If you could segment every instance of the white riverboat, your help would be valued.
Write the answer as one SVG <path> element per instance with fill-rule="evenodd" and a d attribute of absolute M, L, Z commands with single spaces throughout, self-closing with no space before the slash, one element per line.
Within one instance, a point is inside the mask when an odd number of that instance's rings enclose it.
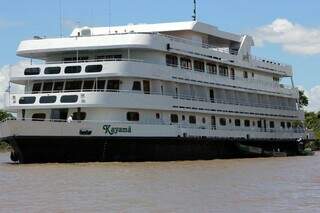
<path fill-rule="evenodd" d="M 133 25 L 110 27 L 90 27 L 76 28 L 69 37 L 53 38 L 36 38 L 20 42 L 17 52 L 18 56 L 30 59 L 30 64 L 11 66 L 10 83 L 25 85 L 25 93 L 16 94 L 9 91 L 5 95 L 5 104 L 6 110 L 17 112 L 17 120 L 5 120 L 0 125 L 0 137 L 13 146 L 12 159 L 22 163 L 37 162 L 139 160 L 208 159 L 227 157 L 237 157 L 242 155 L 239 144 L 262 149 L 269 152 L 277 150 L 294 155 L 299 153 L 307 139 L 303 128 L 298 125 L 304 118 L 304 114 L 298 105 L 299 94 L 292 81 L 292 66 L 282 63 L 253 56 L 250 51 L 254 44 L 252 37 L 220 31 L 217 27 L 196 21 L 170 23 Z M 281 84 L 286 79 L 291 80 L 291 85 Z"/>

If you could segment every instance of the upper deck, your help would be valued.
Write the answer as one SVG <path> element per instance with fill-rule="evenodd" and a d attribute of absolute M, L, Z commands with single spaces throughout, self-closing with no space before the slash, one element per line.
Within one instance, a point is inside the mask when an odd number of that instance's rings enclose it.
<path fill-rule="evenodd" d="M 19 56 L 44 60 L 48 61 L 60 54 L 71 52 L 120 49 L 118 48 L 128 49 L 133 48 L 144 49 L 181 54 L 198 57 L 203 59 L 220 61 L 224 63 L 265 72 L 274 73 L 281 76 L 292 76 L 292 66 L 266 59 L 261 59 L 251 55 L 251 49 L 254 44 L 253 39 L 249 36 L 243 36 L 221 31 L 216 27 L 199 22 L 179 22 L 175 23 L 133 25 L 105 28 L 76 28 L 72 33 L 70 37 L 62 38 L 38 38 L 22 41 L 18 48 L 17 53 Z"/>

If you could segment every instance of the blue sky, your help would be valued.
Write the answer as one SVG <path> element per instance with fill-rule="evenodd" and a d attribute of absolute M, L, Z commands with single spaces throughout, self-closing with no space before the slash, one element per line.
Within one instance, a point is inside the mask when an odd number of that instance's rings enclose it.
<path fill-rule="evenodd" d="M 222 1 L 208 0 L 198 0 L 198 17 L 200 21 L 206 22 L 219 27 L 220 29 L 237 33 L 254 33 L 257 28 L 269 25 L 277 19 L 281 18 L 289 21 L 306 29 L 311 29 L 320 30 L 320 0 L 314 0 L 295 1 L 291 0 L 270 0 L 266 1 L 252 0 L 226 0 Z M 15 56 L 16 47 L 21 40 L 30 38 L 34 35 L 59 36 L 59 0 L 52 0 L 48 1 L 38 0 L 1 0 L 0 27 L 1 44 L 0 47 L 0 67 L 9 64 L 15 63 L 22 59 Z M 111 21 L 112 25 L 132 23 L 147 23 L 180 21 L 191 20 L 193 0 L 163 0 L 159 1 L 151 0 L 111 0 Z M 257 47 L 253 50 L 255 55 L 273 58 L 293 65 L 295 73 L 295 81 L 296 85 L 300 85 L 309 90 L 320 84 L 320 66 L 319 53 L 307 54 L 283 50 L 283 46 L 281 42 L 269 42 L 267 38 L 262 47 Z M 65 21 L 64 32 L 66 34 L 70 33 L 70 27 L 78 22 L 82 25 L 97 26 L 104 26 L 108 25 L 108 0 L 92 0 L 88 1 L 70 0 L 61 0 L 63 7 L 63 16 Z"/>

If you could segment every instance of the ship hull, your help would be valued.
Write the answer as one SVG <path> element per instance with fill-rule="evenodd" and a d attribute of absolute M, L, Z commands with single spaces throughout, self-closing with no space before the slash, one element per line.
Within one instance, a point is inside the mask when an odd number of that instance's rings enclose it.
<path fill-rule="evenodd" d="M 289 155 L 299 155 L 304 148 L 304 143 L 290 139 L 274 140 L 267 140 L 216 138 L 197 138 L 151 137 L 55 137 L 49 137 L 15 136 L 4 139 L 12 146 L 11 160 L 23 163 L 38 163 L 61 162 L 97 162 L 120 161 L 162 161 L 185 160 L 201 160 L 220 159 L 250 157 L 257 157 L 268 156 L 263 153 L 269 153 L 273 151 L 278 151 L 285 152 Z M 243 146 L 257 147 L 264 151 L 260 153 L 245 151 L 239 148 L 239 144 Z"/>

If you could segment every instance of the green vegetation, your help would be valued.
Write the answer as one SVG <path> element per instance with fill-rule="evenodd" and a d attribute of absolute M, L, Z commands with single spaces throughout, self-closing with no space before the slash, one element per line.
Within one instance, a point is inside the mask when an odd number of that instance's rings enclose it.
<path fill-rule="evenodd" d="M 0 154 L 2 152 L 6 152 L 10 151 L 10 147 L 7 143 L 1 142 L 0 143 Z"/>
<path fill-rule="evenodd" d="M 7 112 L 0 110 L 0 121 L 2 121 L 8 118 L 13 118 L 13 115 Z M 10 150 L 10 146 L 6 143 L 0 141 L 0 152 L 6 152 Z"/>

